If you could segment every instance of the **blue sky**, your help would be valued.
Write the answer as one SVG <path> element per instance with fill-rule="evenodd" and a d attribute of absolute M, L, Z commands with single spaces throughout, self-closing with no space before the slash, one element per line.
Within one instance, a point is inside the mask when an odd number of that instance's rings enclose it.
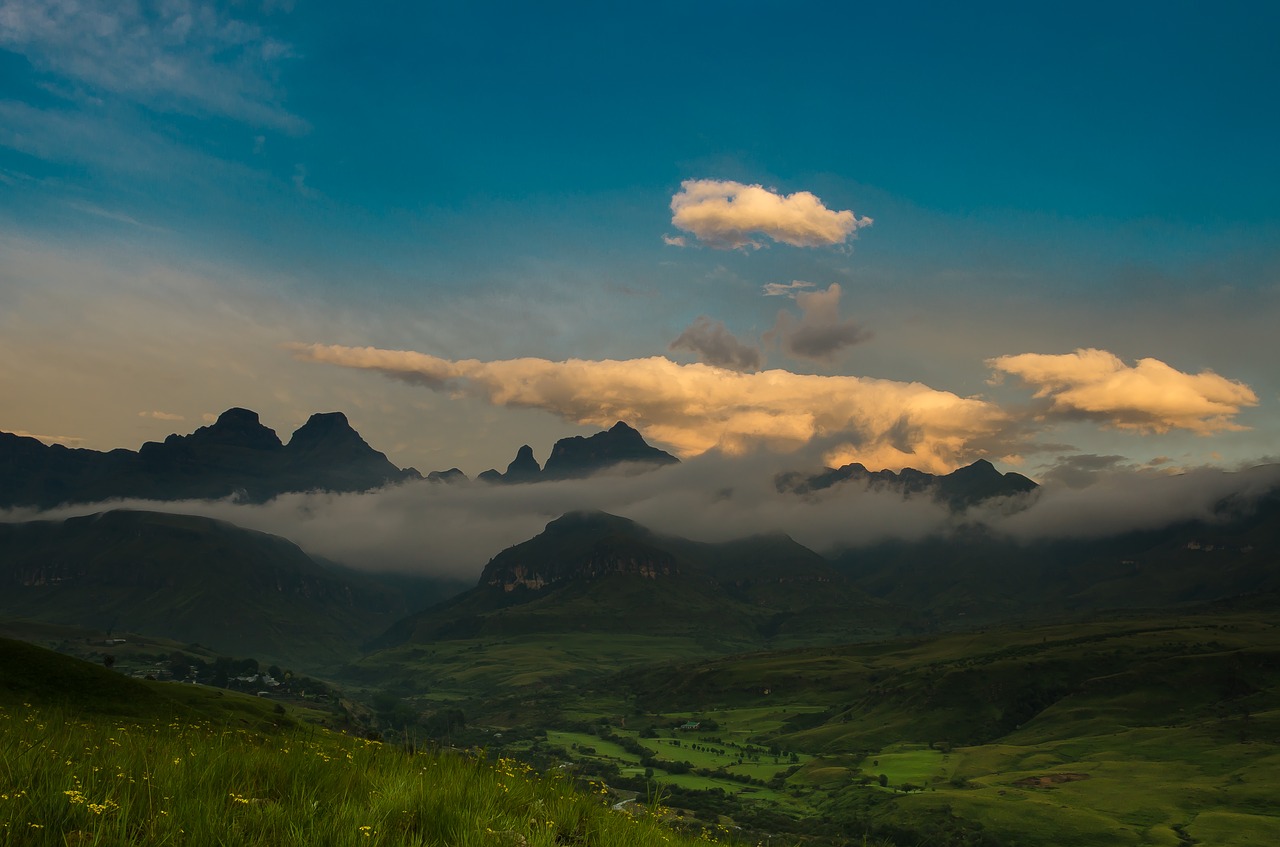
<path fill-rule="evenodd" d="M 708 449 L 785 451 L 801 462 L 858 460 L 941 469 L 984 456 L 1039 478 L 1090 455 L 1137 467 L 1247 464 L 1275 456 L 1280 248 L 1277 88 L 1280 10 L 1270 4 L 903 4 L 657 3 L 621 10 L 602 4 L 402 4 L 355 16 L 347 4 L 0 2 L 0 428 L 105 450 L 192 429 L 231 404 L 251 407 L 285 437 L 313 411 L 342 409 L 375 446 L 420 469 L 502 467 L 525 441 L 544 459 L 552 441 L 627 413 L 651 439 L 689 456 Z M 677 227 L 672 199 L 692 196 L 685 183 L 708 184 L 740 209 L 751 185 L 772 195 L 740 244 L 707 223 Z M 797 246 L 793 230 L 764 219 L 804 192 L 826 212 L 875 222 Z M 626 378 L 594 366 L 569 373 L 564 360 L 631 362 Z M 426 355 L 370 367 L 364 348 Z M 690 395 L 717 398 L 720 409 L 692 408 Z M 842 391 L 863 411 L 829 408 Z M 929 389 L 899 414 L 915 383 Z M 765 285 L 807 284 L 765 297 Z"/>

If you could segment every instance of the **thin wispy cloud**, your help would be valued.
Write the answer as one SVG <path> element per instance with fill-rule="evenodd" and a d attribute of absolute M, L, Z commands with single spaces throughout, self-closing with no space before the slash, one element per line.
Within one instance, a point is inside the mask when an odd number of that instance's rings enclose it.
<path fill-rule="evenodd" d="M 857 216 L 850 210 L 837 211 L 827 208 L 817 196 L 804 190 L 785 196 L 757 184 L 751 185 L 730 181 L 704 179 L 682 181 L 681 190 L 671 199 L 672 225 L 695 236 L 699 242 L 718 249 L 762 248 L 761 236 L 796 247 L 816 247 L 842 244 L 854 236 L 857 230 L 872 224 L 872 218 Z"/>
<path fill-rule="evenodd" d="M 59 444 L 64 446 L 73 447 L 79 446 L 84 440 L 82 437 L 62 435 L 39 434 L 28 432 L 24 430 L 15 430 L 11 434 L 21 437 L 36 439 L 46 444 Z M 1 427 L 0 431 L 4 431 Z"/>
<path fill-rule="evenodd" d="M 1093 420 L 1110 427 L 1144 433 L 1166 433 L 1173 429 L 1187 430 L 1202 435 L 1247 429 L 1233 420 L 1242 408 L 1258 405 L 1257 394 L 1247 385 L 1206 370 L 1196 374 L 1182 372 L 1155 358 L 1143 358 L 1131 367 L 1109 351 L 1087 348 L 1064 354 L 1025 354 L 996 357 L 986 362 L 998 375 L 1011 374 L 1035 389 L 1035 397 L 1048 401 L 1047 416 Z"/>
<path fill-rule="evenodd" d="M 137 416 L 155 420 L 176 422 L 186 420 L 183 415 L 161 411 L 140 411 Z"/>
<path fill-rule="evenodd" d="M 306 129 L 305 122 L 287 110 L 276 78 L 279 64 L 293 55 L 293 49 L 250 21 L 232 16 L 215 4 L 195 2 L 165 3 L 120 3 L 89 0 L 1 0 L 0 5 L 0 47 L 21 54 L 42 72 L 66 78 L 95 92 L 109 94 L 157 109 L 200 115 L 217 115 L 295 133 Z"/>
<path fill-rule="evenodd" d="M 762 292 L 764 296 L 784 296 L 794 298 L 798 292 L 817 287 L 814 283 L 797 280 L 787 283 L 767 283 L 762 286 Z"/>

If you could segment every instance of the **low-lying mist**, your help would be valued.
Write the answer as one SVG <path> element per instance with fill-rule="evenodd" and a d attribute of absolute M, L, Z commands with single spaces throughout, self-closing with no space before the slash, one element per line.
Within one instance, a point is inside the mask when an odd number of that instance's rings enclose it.
<path fill-rule="evenodd" d="M 893 539 L 910 541 L 980 524 L 1017 542 L 1067 537 L 1097 537 L 1135 529 L 1155 529 L 1182 519 L 1214 519 L 1216 505 L 1234 494 L 1242 505 L 1280 484 L 1280 465 L 1266 465 L 1237 473 L 1205 468 L 1176 474 L 1121 469 L 1094 475 L 1087 485 L 1071 487 L 1048 484 L 1028 496 L 991 500 L 957 514 L 928 495 L 904 496 L 900 491 L 850 482 L 804 496 L 777 491 L 774 474 L 787 469 L 785 458 L 762 454 L 745 457 L 706 456 L 654 472 L 601 474 L 588 479 L 516 485 L 448 484 L 417 481 L 364 493 L 339 494 L 323 492 L 286 494 L 262 505 L 231 500 L 166 502 L 125 500 L 61 507 L 45 512 L 19 508 L 0 515 L 3 520 L 63 519 L 113 508 L 129 508 L 207 516 L 291 539 L 306 551 L 362 570 L 409 573 L 470 580 L 476 578 L 487 561 L 501 550 L 538 534 L 547 522 L 570 510 L 596 509 L 628 517 L 658 532 L 711 542 L 780 531 L 822 554 Z"/>

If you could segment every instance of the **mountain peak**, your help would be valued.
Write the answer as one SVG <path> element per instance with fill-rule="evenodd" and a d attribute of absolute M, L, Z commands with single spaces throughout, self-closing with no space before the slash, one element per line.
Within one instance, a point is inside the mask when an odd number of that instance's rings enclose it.
<path fill-rule="evenodd" d="M 623 462 L 645 463 L 657 466 L 679 463 L 677 458 L 648 444 L 638 431 L 623 421 L 618 421 L 611 428 L 588 437 L 574 436 L 556 441 L 543 471 L 545 478 L 560 479 L 585 477 L 604 469 Z"/>
<path fill-rule="evenodd" d="M 199 428 L 185 439 L 194 444 L 213 444 L 263 450 L 278 450 L 283 446 L 274 430 L 261 424 L 258 413 L 244 408 L 234 407 L 223 412 L 213 424 Z"/>
<path fill-rule="evenodd" d="M 345 414 L 339 411 L 323 413 L 315 413 L 311 415 L 301 429 L 338 430 L 349 430 L 353 431 Z"/>
<path fill-rule="evenodd" d="M 596 528 L 612 530 L 627 529 L 642 529 L 640 525 L 629 519 L 599 510 L 593 509 L 584 509 L 567 512 L 546 524 L 545 531 L 579 530 L 586 528 Z"/>
<path fill-rule="evenodd" d="M 371 451 L 372 450 L 357 431 L 353 429 L 344 413 L 340 412 L 312 414 L 306 422 L 293 433 L 288 444 L 291 451 L 314 450 L 323 444 L 332 447 L 338 445 Z"/>
<path fill-rule="evenodd" d="M 520 482 L 535 481 L 541 473 L 542 469 L 533 454 L 532 448 L 527 444 L 520 447 L 515 458 L 508 466 L 503 480 L 507 482 Z"/>

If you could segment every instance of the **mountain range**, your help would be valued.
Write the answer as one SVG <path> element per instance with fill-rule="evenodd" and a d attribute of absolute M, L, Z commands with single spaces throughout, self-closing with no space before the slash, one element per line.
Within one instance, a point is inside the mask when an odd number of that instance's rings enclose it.
<path fill-rule="evenodd" d="M 774 482 L 778 491 L 803 495 L 831 488 L 840 484 L 857 483 L 874 489 L 899 491 L 905 496 L 927 492 L 957 511 L 987 499 L 1028 494 L 1038 489 L 1038 485 L 1029 478 L 1014 472 L 1001 473 L 989 461 L 981 459 L 945 475 L 936 475 L 909 468 L 896 472 L 889 470 L 870 471 L 859 462 L 813 474 L 792 471 L 776 475 Z"/>
<path fill-rule="evenodd" d="M 366 644 L 379 648 L 444 639 L 560 633 L 626 633 L 694 638 L 736 649 L 857 640 L 885 634 L 955 628 L 1026 616 L 1092 613 L 1101 610 L 1230 602 L 1273 604 L 1280 587 L 1280 491 L 1257 500 L 1224 500 L 1211 518 L 1098 538 L 1017 542 L 970 522 L 944 536 L 818 553 L 779 533 L 711 544 L 662 534 L 622 517 L 591 511 L 568 513 L 548 523 L 542 533 L 493 556 L 472 588 L 409 577 L 368 576 L 309 556 L 290 541 L 206 518 L 119 510 L 60 521 L 0 524 L 0 615 L 67 625 L 143 632 L 228 650 L 335 660 Z M 362 439 L 341 413 L 315 414 L 285 444 L 249 410 L 230 409 L 209 426 L 131 451 L 72 450 L 0 433 L 0 505 L 51 505 L 132 496 L 158 499 L 238 496 L 259 501 L 290 490 L 356 490 L 423 479 L 414 469 L 399 469 Z M 987 498 L 1035 495 L 1035 482 L 980 461 L 948 475 L 871 470 L 857 464 L 813 474 L 789 473 L 773 480 L 779 490 L 806 499 L 841 485 L 861 485 L 935 497 L 958 511 Z M 499 484 L 573 478 L 628 462 L 656 468 L 677 462 L 621 421 L 605 432 L 557 441 L 544 468 L 524 445 L 505 473 L 480 476 Z M 428 475 L 431 482 L 466 482 L 465 474 L 455 469 Z M 1253 483 L 1275 478 L 1266 468 Z"/>
<path fill-rule="evenodd" d="M 167 500 L 236 497 L 258 503 L 288 491 L 312 490 L 361 491 L 421 477 L 415 469 L 400 469 L 366 443 L 340 412 L 315 414 L 285 443 L 250 410 L 234 407 L 221 414 L 215 422 L 187 435 L 172 434 L 162 442 L 145 442 L 137 452 L 121 449 L 103 452 L 44 444 L 36 439 L 0 432 L 0 507 L 31 506 L 47 509 L 67 502 L 96 502 L 114 498 Z"/>
<path fill-rule="evenodd" d="M 316 413 L 284 443 L 252 410 L 233 408 L 188 435 L 172 434 L 162 442 L 145 442 L 137 452 L 119 448 L 107 452 L 45 444 L 35 438 L 0 432 L 0 508 L 31 507 L 45 509 L 69 503 L 91 503 L 120 498 L 164 500 L 237 498 L 247 502 L 264 502 L 282 493 L 319 490 L 357 492 L 424 478 L 415 468 L 399 468 L 362 438 L 342 412 Z M 778 490 L 803 496 L 842 484 L 857 484 L 900 491 L 906 496 L 927 492 L 958 510 L 992 497 L 1008 497 L 1034 492 L 1037 483 L 1017 473 L 1000 473 L 983 459 L 942 477 L 912 469 L 869 471 L 859 463 L 814 473 L 788 472 L 774 478 Z M 582 478 L 620 466 L 643 470 L 679 464 L 678 458 L 648 444 L 637 430 L 620 420 L 612 428 L 591 435 L 562 438 L 553 445 L 544 468 L 538 463 L 529 444 L 521 446 L 504 473 L 492 468 L 479 474 L 476 481 L 494 484 L 528 483 Z M 458 467 L 427 473 L 425 480 L 435 483 L 462 483 L 470 481 Z"/>
<path fill-rule="evenodd" d="M 188 435 L 172 434 L 162 442 L 145 442 L 137 452 L 121 449 L 104 452 L 45 444 L 36 439 L 0 432 L 0 508 L 26 507 L 49 508 L 68 503 L 93 503 L 118 498 L 161 500 L 239 498 L 248 502 L 264 502 L 282 493 L 317 490 L 356 492 L 424 478 L 415 468 L 398 468 L 382 453 L 369 446 L 341 412 L 315 414 L 285 443 L 250 410 L 235 407 L 221 414 L 215 422 Z M 479 474 L 479 481 L 509 483 L 581 478 L 626 462 L 638 467 L 658 467 L 678 463 L 675 457 L 646 443 L 638 431 L 621 421 L 611 428 L 588 437 L 573 436 L 555 443 L 545 468 L 538 465 L 529 446 L 522 446 L 505 474 L 492 470 Z M 463 471 L 453 468 L 427 474 L 427 481 L 453 483 L 468 481 Z"/>

